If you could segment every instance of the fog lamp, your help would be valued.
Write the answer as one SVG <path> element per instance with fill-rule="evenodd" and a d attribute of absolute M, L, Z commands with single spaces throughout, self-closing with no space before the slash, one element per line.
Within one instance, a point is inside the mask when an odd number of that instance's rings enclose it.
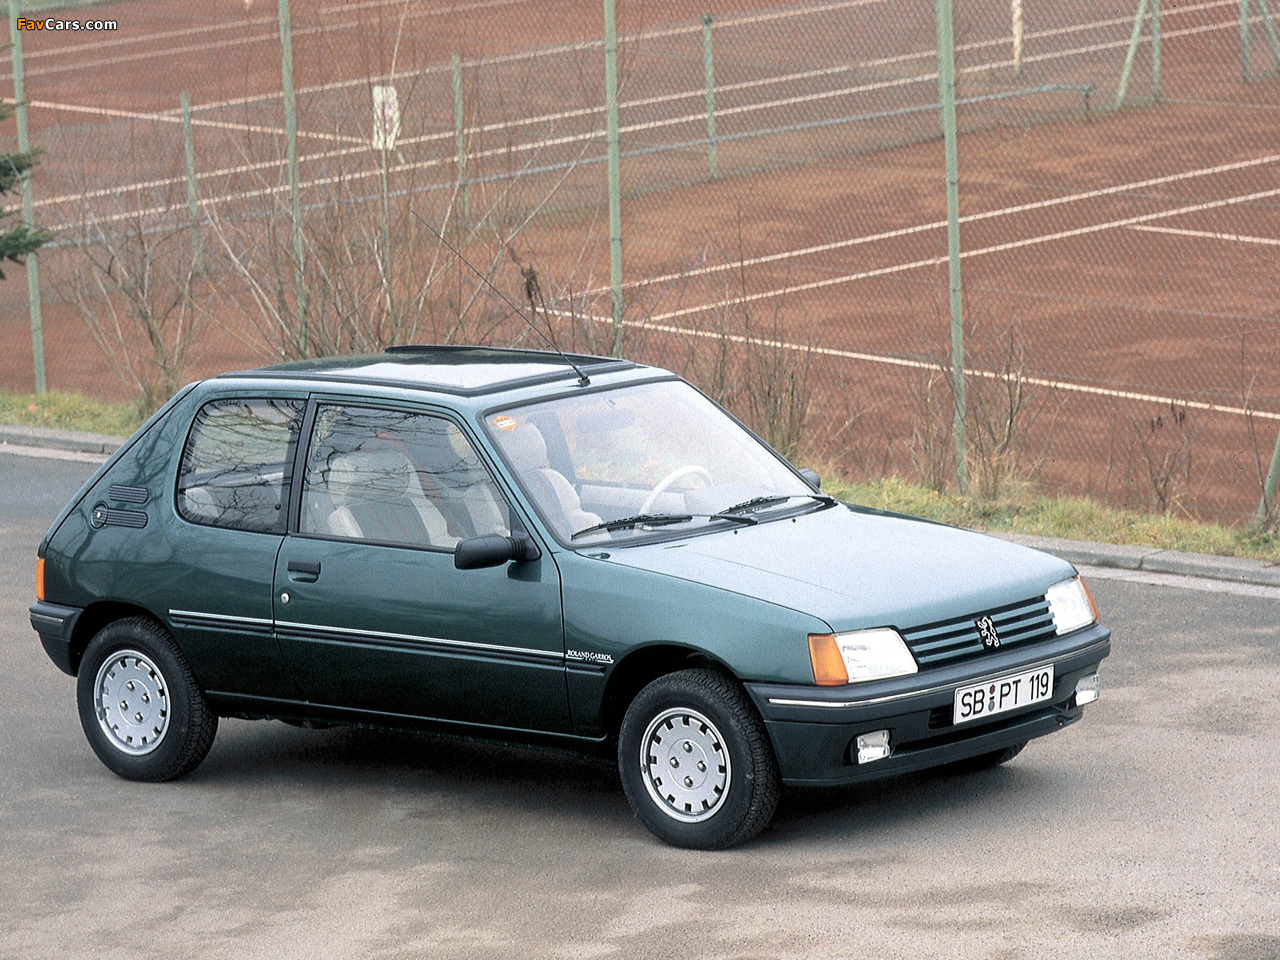
<path fill-rule="evenodd" d="M 1097 673 L 1093 673 L 1079 680 L 1075 688 L 1075 702 L 1078 707 L 1095 702 L 1099 698 L 1100 692 L 1099 678 Z"/>
<path fill-rule="evenodd" d="M 856 757 L 857 763 L 862 764 L 889 757 L 891 753 L 888 730 L 880 730 L 861 735 L 856 738 Z"/>

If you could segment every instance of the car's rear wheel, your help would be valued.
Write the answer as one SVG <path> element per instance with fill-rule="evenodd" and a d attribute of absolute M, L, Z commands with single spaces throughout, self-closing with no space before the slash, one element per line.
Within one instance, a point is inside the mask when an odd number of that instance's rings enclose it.
<path fill-rule="evenodd" d="M 619 738 L 619 770 L 626 794 L 637 815 L 656 836 L 672 845 L 697 849 L 723 849 L 752 839 L 770 822 L 782 791 L 778 768 L 764 725 L 741 687 L 729 677 L 707 668 L 671 673 L 652 682 L 638 694 L 624 715 Z"/>
<path fill-rule="evenodd" d="M 206 756 L 216 735 L 217 720 L 185 659 L 166 629 L 146 617 L 135 617 L 114 622 L 102 628 L 89 643 L 78 671 L 77 696 L 80 719 L 89 743 L 101 761 L 116 774 L 130 780 L 157 782 L 179 778 L 194 769 Z"/>

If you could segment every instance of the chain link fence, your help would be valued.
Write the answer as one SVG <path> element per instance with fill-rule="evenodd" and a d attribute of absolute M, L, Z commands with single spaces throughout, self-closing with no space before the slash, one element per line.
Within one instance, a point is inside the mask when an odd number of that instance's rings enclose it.
<path fill-rule="evenodd" d="M 605 353 L 612 341 L 602 19 L 597 4 L 502 1 L 444 6 L 405 0 L 294 4 L 290 11 L 297 136 L 296 191 L 290 180 L 278 10 L 257 0 L 229 19 L 204 18 L 176 0 L 111 5 L 116 33 L 23 35 L 32 139 L 47 151 L 36 176 L 37 218 L 60 236 L 40 257 L 50 387 L 154 402 L 187 378 L 281 358 L 417 342 L 541 343 L 525 323 L 438 239 L 437 233 L 563 347 Z M 1159 3 L 1155 0 L 959 0 L 954 15 L 969 476 L 973 493 L 996 499 L 1024 486 L 1235 523 L 1254 519 L 1280 427 L 1280 105 L 1274 20 L 1265 0 Z M 681 371 L 793 456 L 854 478 L 903 473 L 938 487 L 954 486 L 947 231 L 934 7 L 906 0 L 850 0 L 760 9 L 726 2 L 618 7 L 619 137 L 625 353 Z M 30 389 L 24 296 L 5 283 L 3 386 Z"/>

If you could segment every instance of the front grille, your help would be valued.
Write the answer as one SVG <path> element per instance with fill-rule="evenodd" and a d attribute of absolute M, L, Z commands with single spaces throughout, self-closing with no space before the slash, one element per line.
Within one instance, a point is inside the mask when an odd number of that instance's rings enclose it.
<path fill-rule="evenodd" d="M 902 630 L 901 633 L 922 669 L 958 661 L 982 654 L 986 650 L 976 624 L 982 617 L 990 617 L 998 635 L 1001 649 L 1024 645 L 1053 637 L 1055 633 L 1053 620 L 1044 596 L 1031 599 L 997 608 Z"/>

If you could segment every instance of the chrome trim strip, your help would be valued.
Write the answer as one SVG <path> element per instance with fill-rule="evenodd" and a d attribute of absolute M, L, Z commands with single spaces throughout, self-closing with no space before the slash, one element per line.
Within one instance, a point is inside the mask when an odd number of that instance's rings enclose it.
<path fill-rule="evenodd" d="M 962 686 L 990 681 L 1013 673 L 1030 671 L 1051 665 L 1056 666 L 1064 660 L 1087 654 L 1108 644 L 1110 639 L 1030 665 L 1014 666 L 981 676 L 888 696 L 844 702 L 801 700 L 781 698 L 769 698 L 768 703 L 777 706 L 813 707 L 839 709 L 880 704 L 921 696 L 925 696 Z"/>
<path fill-rule="evenodd" d="M 169 617 L 178 617 L 196 620 L 210 620 L 222 623 L 238 623 L 272 627 L 273 621 L 269 619 L 265 619 L 226 615 L 183 610 L 169 609 Z"/>
<path fill-rule="evenodd" d="M 405 634 L 284 621 L 278 621 L 276 626 L 281 629 L 290 629 L 306 634 L 338 633 L 363 638 L 393 640 L 438 645 L 474 650 L 481 652 L 497 652 L 529 657 L 534 657 L 564 662 L 565 658 L 563 653 L 526 648 Z"/>
<path fill-rule="evenodd" d="M 31 612 L 29 612 L 29 618 L 33 621 L 38 621 L 53 625 L 61 626 L 66 622 L 67 618 L 53 616 Z"/>

